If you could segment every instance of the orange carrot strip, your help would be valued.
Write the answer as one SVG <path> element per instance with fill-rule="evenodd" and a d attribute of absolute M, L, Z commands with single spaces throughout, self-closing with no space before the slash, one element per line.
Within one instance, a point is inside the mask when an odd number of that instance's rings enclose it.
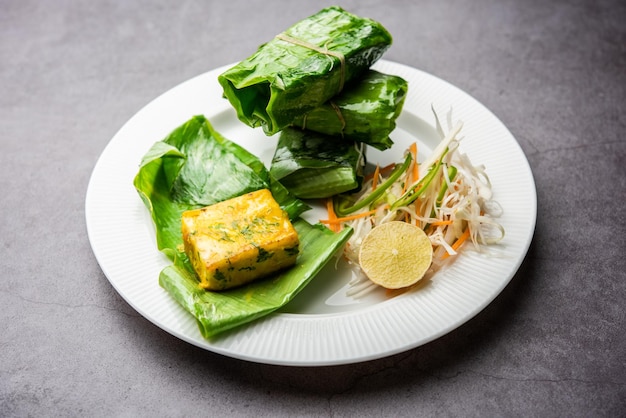
<path fill-rule="evenodd" d="M 417 150 L 417 146 L 415 142 L 409 146 L 409 151 L 412 156 L 412 160 L 408 170 L 402 190 L 402 196 L 406 192 L 410 184 L 414 184 L 418 179 L 418 169 L 416 156 Z"/>
<path fill-rule="evenodd" d="M 406 176 L 404 184 L 402 190 L 402 195 L 404 195 L 408 189 L 410 184 L 415 184 L 419 178 L 419 174 L 417 160 L 417 145 L 415 142 L 410 145 L 409 150 L 413 157 L 413 160 L 409 168 L 409 172 L 412 174 Z"/>
<path fill-rule="evenodd" d="M 397 163 L 392 163 L 388 165 L 379 169 L 379 175 L 383 175 L 383 176 L 387 174 L 395 168 L 396 164 Z M 374 177 L 374 173 L 371 173 L 364 177 L 364 181 L 368 181 Z"/>
<path fill-rule="evenodd" d="M 380 167 L 377 163 L 374 173 L 372 183 L 372 191 L 374 191 L 375 190 L 377 186 L 380 173 Z"/>
<path fill-rule="evenodd" d="M 466 228 L 462 235 L 452 244 L 452 248 L 456 251 L 467 239 L 470 235 L 470 231 L 468 226 L 468 228 Z M 447 252 L 443 254 L 442 259 L 448 258 L 449 254 Z"/>
<path fill-rule="evenodd" d="M 441 221 L 436 221 L 431 223 L 430 225 L 435 226 L 439 226 L 450 225 L 454 222 L 451 220 L 443 220 Z"/>
<path fill-rule="evenodd" d="M 460 247 L 467 238 L 469 238 L 470 234 L 470 232 L 469 227 L 468 227 L 461 236 L 452 246 L 453 249 L 456 250 Z"/>
<path fill-rule="evenodd" d="M 380 169 L 380 175 L 385 175 L 392 171 L 395 168 L 396 164 L 397 163 L 392 163 Z"/>
<path fill-rule="evenodd" d="M 339 218 L 324 220 L 320 220 L 321 223 L 330 224 L 338 224 L 352 220 L 361 218 L 366 217 L 376 212 L 379 209 L 375 209 L 369 211 L 360 213 L 353 215 L 348 216 Z"/>
<path fill-rule="evenodd" d="M 334 210 L 333 200 L 332 198 L 328 198 L 327 200 L 326 198 L 326 206 L 328 214 L 329 220 L 333 222 L 329 224 L 329 228 L 334 232 L 339 232 L 341 228 L 341 224 L 335 222 L 337 218 L 336 214 Z"/>

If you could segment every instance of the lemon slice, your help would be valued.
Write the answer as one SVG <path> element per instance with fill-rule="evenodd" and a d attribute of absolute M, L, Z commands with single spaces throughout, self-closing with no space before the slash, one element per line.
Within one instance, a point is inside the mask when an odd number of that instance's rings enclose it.
<path fill-rule="evenodd" d="M 388 289 L 398 289 L 412 285 L 419 281 L 424 275 L 432 263 L 433 251 L 431 242 L 423 230 L 416 226 L 402 221 L 393 221 L 374 227 L 366 236 L 362 242 L 359 254 L 359 262 L 362 269 L 369 279 L 373 282 Z"/>

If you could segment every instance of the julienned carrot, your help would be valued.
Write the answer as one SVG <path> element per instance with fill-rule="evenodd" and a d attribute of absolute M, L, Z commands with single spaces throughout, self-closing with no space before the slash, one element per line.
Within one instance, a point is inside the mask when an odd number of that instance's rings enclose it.
<path fill-rule="evenodd" d="M 382 175 L 384 176 L 394 169 L 396 165 L 396 163 L 392 163 L 379 169 L 379 176 Z M 374 173 L 372 173 L 365 176 L 364 181 L 364 182 L 368 181 L 374 177 Z"/>
<path fill-rule="evenodd" d="M 353 215 L 349 215 L 349 216 L 332 219 L 324 220 L 320 220 L 321 223 L 330 224 L 330 225 L 337 224 L 341 224 L 341 223 L 361 218 L 366 217 L 370 215 L 375 213 L 378 209 L 368 211 L 364 212 Z"/>
<path fill-rule="evenodd" d="M 456 251 L 458 250 L 461 245 L 465 242 L 470 235 L 470 231 L 469 227 L 467 227 L 461 236 L 453 243 L 451 247 Z M 450 254 L 446 252 L 446 253 L 443 254 L 442 259 L 443 259 L 447 258 Z"/>
<path fill-rule="evenodd" d="M 380 173 L 381 175 L 385 175 L 394 169 L 396 165 L 396 163 L 391 163 L 386 166 L 380 169 Z"/>
<path fill-rule="evenodd" d="M 372 191 L 374 191 L 375 190 L 377 186 L 380 173 L 380 167 L 377 163 L 373 176 L 372 183 Z"/>
<path fill-rule="evenodd" d="M 337 217 L 335 213 L 334 208 L 333 200 L 332 198 L 328 198 L 327 200 L 326 198 L 326 206 L 328 214 L 329 220 L 329 228 L 334 232 L 339 232 L 341 228 L 341 224 L 336 222 Z"/>
<path fill-rule="evenodd" d="M 436 221 L 431 223 L 430 225 L 435 226 L 441 226 L 450 225 L 454 222 L 451 220 L 443 220 L 441 221 Z"/>
<path fill-rule="evenodd" d="M 409 153 L 411 154 L 412 158 L 411 164 L 409 168 L 411 172 L 407 171 L 407 175 L 404 182 L 402 190 L 402 194 L 404 195 L 409 187 L 409 185 L 414 183 L 418 181 L 419 173 L 418 175 L 417 154 L 417 146 L 415 142 L 409 146 Z"/>
<path fill-rule="evenodd" d="M 459 238 L 452 246 L 452 248 L 456 251 L 470 235 L 470 231 L 469 227 L 467 227 L 464 232 Z"/>

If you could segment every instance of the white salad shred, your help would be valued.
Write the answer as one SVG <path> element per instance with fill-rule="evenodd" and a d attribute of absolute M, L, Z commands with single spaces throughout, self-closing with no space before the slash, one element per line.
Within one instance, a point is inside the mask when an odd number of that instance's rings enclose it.
<path fill-rule="evenodd" d="M 459 148 L 462 123 L 458 123 L 445 134 L 435 112 L 438 130 L 443 140 L 428 159 L 420 164 L 416 162 L 415 156 L 411 156 L 410 165 L 378 198 L 359 209 L 344 215 L 339 210 L 338 217 L 370 212 L 367 216 L 341 222 L 343 226 L 351 226 L 354 231 L 344 250 L 343 256 L 355 267 L 356 274 L 348 287 L 347 295 L 357 298 L 363 296 L 378 287 L 360 271 L 358 257 L 361 243 L 372 228 L 387 222 L 400 220 L 412 223 L 424 229 L 433 246 L 433 262 L 429 272 L 435 272 L 456 255 L 462 245 L 472 245 L 480 252 L 483 246 L 496 243 L 504 237 L 504 228 L 496 220 L 502 213 L 502 208 L 493 198 L 491 184 L 484 165 L 474 165 L 466 154 L 462 153 Z M 369 178 L 364 181 L 361 191 L 353 197 L 352 206 L 371 196 L 375 189 L 382 186 L 393 172 L 389 170 L 379 174 L 377 179 Z M 418 179 L 414 178 L 414 164 L 418 164 Z M 448 114 L 448 123 L 450 126 L 450 114 Z"/>

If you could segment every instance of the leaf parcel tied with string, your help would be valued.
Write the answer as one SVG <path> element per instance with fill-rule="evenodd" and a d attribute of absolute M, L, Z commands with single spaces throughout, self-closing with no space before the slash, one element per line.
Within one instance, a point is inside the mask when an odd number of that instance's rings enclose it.
<path fill-rule="evenodd" d="M 340 92 L 352 80 L 361 76 L 391 46 L 392 38 L 389 32 L 379 23 L 370 19 L 356 16 L 337 6 L 325 9 L 297 23 L 263 45 L 252 55 L 218 76 L 218 80 L 224 90 L 224 95 L 236 110 L 239 119 L 251 127 L 261 126 L 267 135 L 273 135 L 291 124 L 295 118 L 321 105 Z"/>
<path fill-rule="evenodd" d="M 342 92 L 322 105 L 305 114 L 298 117 L 294 120 L 293 125 L 305 129 L 333 136 L 339 136 L 347 140 L 362 142 L 381 150 L 389 149 L 393 144 L 390 135 L 396 126 L 396 120 L 401 113 L 408 89 L 408 82 L 399 76 L 384 74 L 374 70 L 370 70 L 362 77 L 349 83 Z"/>

